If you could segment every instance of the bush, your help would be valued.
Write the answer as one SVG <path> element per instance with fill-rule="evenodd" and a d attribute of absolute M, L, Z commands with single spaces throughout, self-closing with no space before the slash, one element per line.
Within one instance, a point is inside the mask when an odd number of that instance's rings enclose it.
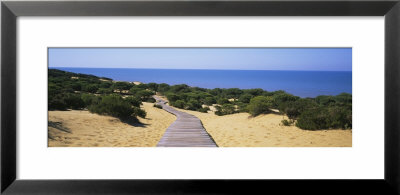
<path fill-rule="evenodd" d="M 326 129 L 328 128 L 327 123 L 328 114 L 327 116 L 327 110 L 322 108 L 318 108 L 318 109 L 307 110 L 302 113 L 296 123 L 296 126 L 302 129 L 309 130 L 313 130 Z"/>
<path fill-rule="evenodd" d="M 152 98 L 152 94 L 153 96 L 154 94 L 155 93 L 147 90 L 139 90 L 141 91 L 137 91 L 135 95 L 135 97 L 140 98 L 142 102 L 143 101 L 155 102 L 155 100 L 153 101 L 151 100 L 155 98 Z"/>
<path fill-rule="evenodd" d="M 160 109 L 162 109 L 162 106 L 158 104 L 155 104 L 152 106 Z"/>
<path fill-rule="evenodd" d="M 64 101 L 67 107 L 73 109 L 83 109 L 85 107 L 85 103 L 84 102 L 81 98 L 81 96 L 77 94 L 68 94 L 64 96 Z"/>
<path fill-rule="evenodd" d="M 108 82 L 104 81 L 100 83 L 99 87 L 102 88 L 110 88 L 112 86 L 112 82 L 106 81 Z M 112 89 L 111 90 L 112 92 Z"/>
<path fill-rule="evenodd" d="M 101 99 L 101 97 L 96 96 L 92 94 L 83 94 L 82 93 L 81 98 L 83 101 L 86 107 L 92 104 L 97 104 Z"/>
<path fill-rule="evenodd" d="M 183 109 L 185 106 L 185 102 L 182 100 L 178 100 L 176 101 L 171 105 L 174 106 L 175 106 L 175 107 Z"/>
<path fill-rule="evenodd" d="M 283 91 L 278 91 L 272 96 L 274 100 L 274 106 L 278 106 L 283 103 L 287 102 L 291 102 L 295 101 L 299 99 L 299 97 L 291 95 L 292 94 L 288 94 Z"/>
<path fill-rule="evenodd" d="M 223 106 L 222 104 L 221 110 L 222 108 L 222 112 L 224 115 L 231 114 L 235 113 L 235 109 L 234 105 L 230 104 L 224 104 Z"/>
<path fill-rule="evenodd" d="M 73 83 L 71 86 L 74 91 L 81 91 L 81 87 L 80 83 Z"/>
<path fill-rule="evenodd" d="M 134 107 L 134 115 L 142 118 L 145 118 L 147 114 L 146 111 L 138 107 Z"/>
<path fill-rule="evenodd" d="M 62 90 L 62 87 L 61 87 L 54 83 L 50 83 L 50 82 L 49 80 L 48 89 L 48 97 L 51 98 L 57 95 L 58 94 L 60 94 Z"/>
<path fill-rule="evenodd" d="M 321 107 L 313 109 L 306 110 L 302 112 L 297 121 L 296 126 L 302 129 L 310 130 L 333 129 L 331 128 L 338 129 L 336 128 L 347 129 L 352 128 L 352 121 L 351 110 L 346 110 L 346 107 L 340 107 L 337 106 L 333 107 Z"/>
<path fill-rule="evenodd" d="M 203 107 L 202 106 L 197 100 L 196 100 L 192 99 L 187 103 L 185 108 L 189 110 L 197 110 Z"/>
<path fill-rule="evenodd" d="M 158 84 L 156 83 L 148 83 L 147 86 L 147 88 L 151 90 L 152 91 L 156 92 L 158 89 Z"/>
<path fill-rule="evenodd" d="M 291 122 L 285 119 L 286 120 L 282 120 L 281 123 L 285 126 L 289 126 L 294 122 Z"/>
<path fill-rule="evenodd" d="M 50 98 L 49 96 L 48 105 L 48 110 L 66 110 L 67 108 L 67 106 L 62 95 L 58 94 L 60 95 L 56 95 Z"/>
<path fill-rule="evenodd" d="M 130 95 L 131 94 L 134 95 L 138 92 L 144 89 L 139 88 L 135 86 L 133 87 L 129 90 Z"/>
<path fill-rule="evenodd" d="M 204 104 L 208 105 L 209 106 L 216 103 L 216 101 L 214 97 L 206 97 L 204 100 Z"/>
<path fill-rule="evenodd" d="M 84 102 L 79 94 L 65 93 L 67 94 L 62 93 L 64 94 L 59 94 L 48 98 L 48 109 L 51 110 L 58 110 L 77 109 L 81 109 L 85 108 L 85 102 Z"/>
<path fill-rule="evenodd" d="M 113 90 L 110 88 L 99 88 L 97 91 L 97 93 L 102 94 L 109 94 L 113 93 Z"/>
<path fill-rule="evenodd" d="M 241 102 L 245 103 L 249 103 L 251 99 L 253 96 L 249 94 L 244 94 L 240 96 L 238 100 Z"/>
<path fill-rule="evenodd" d="M 83 91 L 91 93 L 96 93 L 99 88 L 98 87 L 96 84 L 87 84 L 89 85 L 84 85 L 83 87 Z"/>
<path fill-rule="evenodd" d="M 238 108 L 237 112 L 248 112 L 247 106 L 249 105 L 246 103 L 238 102 L 235 104 L 239 107 Z"/>
<path fill-rule="evenodd" d="M 217 103 L 220 105 L 226 104 L 230 104 L 230 101 L 226 98 L 222 98 L 218 99 Z"/>
<path fill-rule="evenodd" d="M 201 112 L 206 113 L 211 109 L 208 107 L 201 107 L 203 108 L 199 108 L 198 111 Z"/>
<path fill-rule="evenodd" d="M 141 107 L 139 106 L 143 104 L 142 103 L 139 98 L 130 96 L 128 97 L 126 97 L 125 100 L 131 104 L 131 105 L 137 107 Z"/>
<path fill-rule="evenodd" d="M 230 114 L 232 114 L 236 112 L 235 110 L 235 106 L 231 104 L 225 104 L 221 106 L 218 106 L 214 107 L 218 110 L 214 113 L 219 116 Z"/>
<path fill-rule="evenodd" d="M 112 87 L 113 89 L 117 89 L 121 91 L 124 90 L 128 90 L 132 88 L 134 84 L 127 82 L 116 82 L 114 83 L 113 83 Z"/>
<path fill-rule="evenodd" d="M 162 83 L 158 85 L 157 92 L 159 92 L 163 94 L 169 90 L 170 88 L 170 86 L 169 85 L 165 83 Z"/>
<path fill-rule="evenodd" d="M 146 98 L 145 102 L 154 103 L 157 101 L 152 97 L 151 97 L 147 99 Z"/>
<path fill-rule="evenodd" d="M 252 116 L 256 116 L 260 114 L 270 112 L 270 108 L 274 105 L 274 101 L 272 97 L 258 96 L 256 97 L 255 97 L 250 100 L 250 104 L 247 107 L 248 111 Z"/>
<path fill-rule="evenodd" d="M 180 101 L 179 96 L 176 96 L 178 95 L 172 93 L 168 93 L 167 95 L 166 93 L 166 96 L 168 100 L 168 101 L 172 103 L 178 101 L 179 99 Z"/>
<path fill-rule="evenodd" d="M 97 113 L 103 115 L 108 115 L 116 117 L 123 119 L 127 119 L 132 116 L 135 112 L 135 111 L 132 106 L 128 101 L 124 101 L 122 97 L 117 95 L 110 95 L 106 96 L 103 96 L 101 100 L 98 104 L 93 104 L 88 107 L 89 111 L 93 113 Z"/>

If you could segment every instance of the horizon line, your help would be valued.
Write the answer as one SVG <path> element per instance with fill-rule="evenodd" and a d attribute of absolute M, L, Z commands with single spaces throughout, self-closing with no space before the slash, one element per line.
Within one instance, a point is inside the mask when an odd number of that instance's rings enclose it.
<path fill-rule="evenodd" d="M 352 72 L 352 70 L 285 70 L 267 69 L 196 69 L 184 68 L 180 69 L 176 68 L 139 68 L 121 67 L 54 67 L 48 66 L 48 68 L 80 68 L 99 69 L 145 69 L 164 70 L 223 70 L 242 71 L 302 71 L 329 72 Z"/>

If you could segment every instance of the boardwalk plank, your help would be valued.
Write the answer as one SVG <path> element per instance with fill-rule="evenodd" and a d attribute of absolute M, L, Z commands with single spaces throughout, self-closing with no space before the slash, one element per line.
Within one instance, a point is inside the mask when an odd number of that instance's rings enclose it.
<path fill-rule="evenodd" d="M 176 115 L 177 119 L 169 126 L 161 139 L 157 145 L 157 147 L 217 147 L 216 143 L 206 131 L 203 126 L 200 119 L 195 116 L 185 112 L 179 111 L 167 105 L 165 101 L 161 99 L 156 96 L 153 97 L 157 100 L 157 104 L 162 106 L 163 109 L 172 114 Z"/>

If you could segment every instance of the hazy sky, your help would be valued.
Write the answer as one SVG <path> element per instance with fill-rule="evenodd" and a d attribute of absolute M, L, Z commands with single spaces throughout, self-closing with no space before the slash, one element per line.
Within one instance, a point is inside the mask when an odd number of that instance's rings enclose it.
<path fill-rule="evenodd" d="M 64 67 L 109 68 L 151 68 L 174 69 L 228 69 L 251 70 L 304 70 L 327 71 L 352 71 L 352 48 L 49 48 L 49 67 Z"/>

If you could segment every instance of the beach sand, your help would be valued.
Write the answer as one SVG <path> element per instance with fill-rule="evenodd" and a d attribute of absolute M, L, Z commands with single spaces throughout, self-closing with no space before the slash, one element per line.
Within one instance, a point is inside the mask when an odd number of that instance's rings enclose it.
<path fill-rule="evenodd" d="M 207 113 L 202 113 L 194 111 L 185 111 L 196 116 L 201 119 L 203 125 L 207 131 L 213 138 L 219 147 L 352 147 L 352 130 L 327 130 L 309 131 L 300 129 L 295 126 L 282 126 L 280 121 L 288 117 L 277 114 L 268 114 L 252 117 L 247 113 L 240 113 L 222 116 L 218 116 L 211 112 Z"/>
<path fill-rule="evenodd" d="M 93 114 L 88 111 L 70 110 L 72 111 L 49 111 L 49 119 L 54 125 L 48 128 L 49 132 L 48 147 L 95 147 L 93 146 L 101 147 L 155 147 L 167 128 L 172 122 L 176 120 L 175 116 L 163 110 L 153 107 L 153 103 L 146 103 L 144 102 L 142 107 L 146 110 L 147 114 L 146 119 L 138 118 L 142 125 L 135 125 L 135 126 L 122 122 L 117 118 L 109 116 L 104 116 L 96 114 Z"/>
<path fill-rule="evenodd" d="M 260 115 L 256 117 L 252 117 L 247 113 L 239 113 L 230 115 L 220 116 L 215 115 L 212 111 L 205 113 L 180 109 L 174 107 L 175 109 L 192 114 L 201 120 L 206 130 L 212 137 L 219 147 L 352 147 L 352 130 L 323 130 L 313 131 L 303 130 L 293 125 L 291 126 L 283 126 L 280 122 L 284 119 L 289 119 L 285 116 L 276 113 Z M 164 97 L 158 96 L 165 100 L 167 99 Z"/>

